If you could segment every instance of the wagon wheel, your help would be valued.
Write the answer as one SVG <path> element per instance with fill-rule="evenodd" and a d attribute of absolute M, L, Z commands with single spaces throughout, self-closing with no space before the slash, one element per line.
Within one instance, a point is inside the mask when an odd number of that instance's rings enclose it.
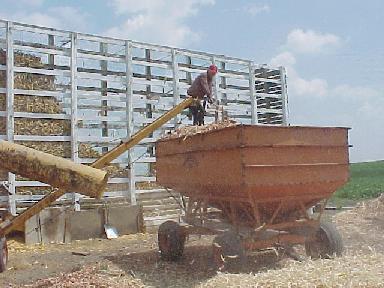
<path fill-rule="evenodd" d="M 224 270 L 230 267 L 235 266 L 239 264 L 243 264 L 245 260 L 245 255 L 239 235 L 233 232 L 226 232 L 217 236 L 216 236 L 213 242 L 213 259 L 214 263 L 219 270 Z"/>
<path fill-rule="evenodd" d="M 173 221 L 166 221 L 159 226 L 158 235 L 158 244 L 162 259 L 169 261 L 175 261 L 179 259 L 182 255 L 184 250 L 184 246 L 186 238 L 186 234 L 185 233 L 179 224 Z"/>
<path fill-rule="evenodd" d="M 328 258 L 332 256 L 332 255 L 341 256 L 343 251 L 343 244 L 342 239 L 340 234 L 336 228 L 332 223 L 326 222 L 321 222 L 319 228 L 312 237 L 308 238 L 305 244 L 306 255 L 314 259 L 323 258 Z"/>
<path fill-rule="evenodd" d="M 6 239 L 7 238 L 3 237 L 0 240 L 0 273 L 4 272 L 6 270 L 8 259 L 8 251 Z"/>

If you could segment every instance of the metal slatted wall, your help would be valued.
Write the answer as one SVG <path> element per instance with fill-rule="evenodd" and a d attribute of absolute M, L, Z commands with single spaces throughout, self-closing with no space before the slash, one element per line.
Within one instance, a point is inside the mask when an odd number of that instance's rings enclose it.
<path fill-rule="evenodd" d="M 284 68 L 273 68 L 257 65 L 248 60 L 188 50 L 58 30 L 4 21 L 0 21 L 0 49 L 5 60 L 0 65 L 0 71 L 6 80 L 0 82 L 0 93 L 4 99 L 0 109 L 0 116 L 3 122 L 0 139 L 42 146 L 57 147 L 59 155 L 81 163 L 89 163 L 119 143 L 121 139 L 127 137 L 155 119 L 186 97 L 186 91 L 195 77 L 213 63 L 220 68 L 214 84 L 214 95 L 220 101 L 229 117 L 241 123 L 287 125 L 287 107 L 285 73 Z M 157 209 L 162 204 L 149 195 L 160 195 L 165 192 L 154 184 L 155 172 L 154 141 L 177 125 L 190 123 L 185 113 L 170 122 L 113 162 L 112 175 L 105 198 L 122 198 L 133 203 L 148 200 L 148 211 Z M 21 179 L 10 173 L 2 182 L 7 191 L 0 196 L 0 202 L 14 214 L 19 206 L 39 199 L 44 195 L 38 188 L 47 185 L 31 180 Z M 29 128 L 24 129 L 18 121 L 40 121 L 39 125 L 48 129 L 47 133 L 33 134 Z M 68 194 L 62 199 L 74 203 L 76 209 L 81 209 L 82 195 Z M 148 220 L 161 219 L 161 213 L 148 213 Z M 216 112 L 211 108 L 207 123 L 214 121 Z M 25 111 L 16 107 L 24 100 L 30 97 L 25 106 Z M 40 103 L 43 110 L 33 111 L 33 103 Z M 32 83 L 28 85 L 17 83 L 24 79 Z M 62 130 L 56 128 L 60 125 L 68 128 Z M 175 208 L 176 204 L 168 203 Z"/>

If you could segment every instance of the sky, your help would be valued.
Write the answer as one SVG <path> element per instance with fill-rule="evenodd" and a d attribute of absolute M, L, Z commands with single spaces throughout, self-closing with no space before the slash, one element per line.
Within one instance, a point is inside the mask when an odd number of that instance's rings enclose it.
<path fill-rule="evenodd" d="M 275 66 L 285 66 L 288 74 L 289 122 L 293 125 L 338 126 L 351 127 L 350 136 L 350 157 L 352 162 L 368 161 L 384 159 L 384 48 L 384 39 L 382 31 L 384 24 L 384 1 L 378 0 L 365 1 L 361 0 L 264 0 L 236 0 L 99 0 L 78 1 L 70 0 L 1 0 L 0 18 L 15 21 L 75 31 L 109 36 L 197 50 L 254 60 L 257 64 L 269 64 Z"/>

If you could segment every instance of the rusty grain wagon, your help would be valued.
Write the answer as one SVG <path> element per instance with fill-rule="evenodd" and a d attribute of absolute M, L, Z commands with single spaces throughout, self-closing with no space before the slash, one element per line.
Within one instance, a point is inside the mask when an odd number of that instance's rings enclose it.
<path fill-rule="evenodd" d="M 157 182 L 165 187 L 181 193 L 186 198 L 185 217 L 185 225 L 167 221 L 159 227 L 159 246 L 162 256 L 167 259 L 175 260 L 182 256 L 186 236 L 193 233 L 217 235 L 213 244 L 216 262 L 221 265 L 226 257 L 243 258 L 244 252 L 274 247 L 284 247 L 288 252 L 294 244 L 304 244 L 308 255 L 314 257 L 323 257 L 342 253 L 342 243 L 340 235 L 332 224 L 320 221 L 326 202 L 336 190 L 347 182 L 349 174 L 348 128 L 308 127 L 285 127 L 239 125 L 188 137 L 162 139 L 156 143 L 157 169 Z M 308 209 L 319 203 L 321 204 L 319 213 L 314 216 L 309 214 Z"/>

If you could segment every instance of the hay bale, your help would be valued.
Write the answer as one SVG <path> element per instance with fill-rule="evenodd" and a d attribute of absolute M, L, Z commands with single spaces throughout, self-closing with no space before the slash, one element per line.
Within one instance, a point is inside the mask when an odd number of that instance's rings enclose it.
<path fill-rule="evenodd" d="M 96 150 L 92 148 L 89 144 L 84 143 L 80 143 L 79 146 L 79 157 L 82 158 L 96 158 L 94 159 L 101 157 L 101 153 L 100 153 Z"/>
<path fill-rule="evenodd" d="M 103 168 L 102 170 L 106 171 L 110 176 L 111 177 L 125 178 L 128 177 L 128 172 L 130 171 L 126 168 L 121 168 L 119 164 L 112 164 Z"/>
<path fill-rule="evenodd" d="M 37 74 L 25 73 L 15 73 L 14 78 L 14 85 L 15 89 L 32 90 L 38 90 L 55 91 L 56 89 L 54 81 L 55 81 L 55 76 L 41 75 Z"/>
<path fill-rule="evenodd" d="M 33 90 L 41 90 L 54 91 L 56 90 L 55 83 L 55 76 L 45 75 L 34 74 L 22 72 L 17 72 L 14 76 L 14 89 Z M 0 87 L 6 87 L 6 71 L 0 71 Z"/>
<path fill-rule="evenodd" d="M 55 114 L 59 114 L 63 113 L 62 107 L 55 97 L 50 96 L 48 97 L 31 96 L 25 95 L 15 95 L 15 112 L 41 113 Z"/>
<path fill-rule="evenodd" d="M 20 52 L 15 52 L 14 55 L 14 61 L 16 66 L 28 67 L 33 68 L 42 68 L 45 66 L 42 62 L 40 57 L 29 54 L 27 54 Z M 6 51 L 2 49 L 0 49 L 0 64 L 2 65 L 6 65 Z"/>
<path fill-rule="evenodd" d="M 15 135 L 32 135 L 55 136 L 67 136 L 71 135 L 71 127 L 70 122 L 66 120 L 48 119 L 38 119 L 18 118 L 14 124 Z"/>
<path fill-rule="evenodd" d="M 71 156 L 71 144 L 68 142 L 50 142 L 28 141 L 16 141 L 16 143 L 41 151 L 47 153 L 60 157 L 66 158 L 70 158 Z"/>

